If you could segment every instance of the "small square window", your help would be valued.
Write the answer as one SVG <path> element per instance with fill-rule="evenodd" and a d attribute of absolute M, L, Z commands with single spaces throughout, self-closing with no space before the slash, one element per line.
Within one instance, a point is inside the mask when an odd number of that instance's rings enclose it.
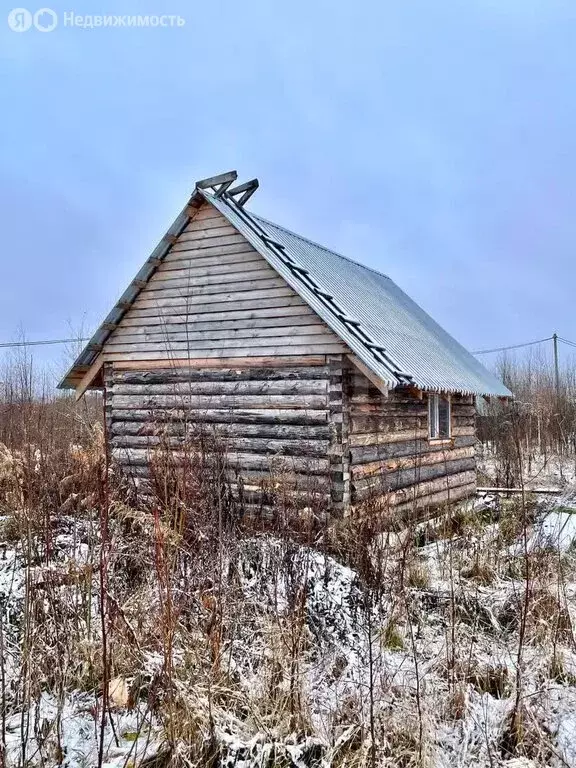
<path fill-rule="evenodd" d="M 451 436 L 451 421 L 450 402 L 449 398 L 438 394 L 429 394 L 429 439 L 449 439 Z"/>

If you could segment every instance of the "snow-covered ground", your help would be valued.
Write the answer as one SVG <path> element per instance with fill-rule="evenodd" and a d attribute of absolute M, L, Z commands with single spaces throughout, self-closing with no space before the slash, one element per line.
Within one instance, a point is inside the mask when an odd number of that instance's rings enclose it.
<path fill-rule="evenodd" d="M 402 553 L 386 554 L 387 585 L 372 596 L 355 570 L 318 550 L 265 537 L 243 542 L 236 555 L 235 621 L 220 653 L 227 670 L 229 695 L 244 702 L 245 717 L 239 716 L 238 707 L 221 702 L 215 709 L 215 733 L 223 765 L 250 768 L 264 765 L 327 766 L 370 764 L 370 721 L 374 722 L 378 765 L 483 766 L 576 765 L 576 659 L 570 626 L 576 605 L 576 575 L 570 557 L 576 532 L 568 506 L 557 512 L 543 508 L 528 532 L 503 543 L 498 518 L 505 514 L 493 499 L 484 525 L 476 522 L 481 510 L 466 509 L 462 533 L 447 537 L 437 530 L 418 537 L 421 546 L 411 549 L 404 590 L 398 587 Z M 25 708 L 9 700 L 4 732 L 7 765 L 89 766 L 98 764 L 102 707 L 101 691 L 50 690 L 49 685 Z M 162 645 L 140 654 L 142 669 L 112 683 L 110 710 L 103 725 L 103 765 L 114 767 L 137 765 L 143 757 L 163 749 L 167 732 L 165 716 L 150 711 L 146 698 L 131 702 L 128 692 L 138 671 L 149 675 L 163 667 Z M 4 545 L 0 565 L 0 595 L 4 612 L 6 690 L 16 689 L 23 662 L 23 612 L 32 592 L 47 579 L 42 567 L 26 567 L 20 544 Z M 552 647 L 553 601 L 530 621 L 521 653 L 518 629 L 525 582 L 520 576 L 523 546 L 527 541 L 531 556 L 563 557 L 562 581 L 549 574 L 546 586 L 538 576 L 532 589 L 562 595 L 558 603 L 563 628 Z M 90 555 L 74 520 L 68 520 L 54 561 L 46 567 L 53 575 L 85 567 Z M 513 711 L 519 667 L 524 735 L 519 755 L 506 755 L 506 734 Z M 262 702 L 267 699 L 286 711 L 293 687 L 297 687 L 298 718 L 262 716 Z M 206 691 L 191 678 L 183 685 L 193 707 L 206 708 Z M 174 648 L 173 659 L 182 664 L 187 649 Z M 345 753 L 365 762 L 340 762 Z M 60 580 L 58 590 L 65 593 L 71 583 Z M 97 623 L 97 598 L 89 611 Z M 158 600 L 150 595 L 151 610 L 156 610 Z M 245 714 L 252 708 L 259 711 L 258 718 Z"/>
<path fill-rule="evenodd" d="M 353 768 L 391 766 L 513 768 L 576 766 L 576 647 L 572 630 L 576 616 L 576 499 L 568 485 L 561 495 L 521 508 L 521 499 L 490 498 L 460 505 L 450 517 L 363 545 L 358 530 L 339 541 L 309 546 L 269 535 L 231 540 L 205 557 L 152 515 L 120 506 L 111 511 L 106 549 L 102 550 L 97 513 L 56 514 L 47 528 L 15 528 L 16 513 L 0 518 L 0 595 L 2 652 L 0 739 L 7 766 L 84 768 L 101 764 L 110 768 L 175 765 L 247 768 Z M 106 631 L 108 696 L 104 698 L 103 625 Z M 104 593 L 99 568 L 104 563 Z"/>
<path fill-rule="evenodd" d="M 522 475 L 524 483 L 527 489 L 534 488 L 558 488 L 576 492 L 576 460 L 574 456 L 546 455 L 536 452 L 532 454 L 526 452 L 522 457 Z M 492 483 L 500 483 L 499 475 L 503 473 L 502 462 L 495 454 L 490 451 L 490 446 L 479 446 L 478 469 L 488 477 Z"/>

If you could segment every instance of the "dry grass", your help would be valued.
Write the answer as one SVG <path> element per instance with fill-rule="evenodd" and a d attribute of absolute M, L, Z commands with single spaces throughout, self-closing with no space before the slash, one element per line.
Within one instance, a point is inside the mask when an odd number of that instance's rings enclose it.
<path fill-rule="evenodd" d="M 574 572 L 572 553 L 511 551 L 510 546 L 527 540 L 539 510 L 519 499 L 482 515 L 470 505 L 459 505 L 428 525 L 393 536 L 378 536 L 386 510 L 376 509 L 361 520 L 346 519 L 327 529 L 311 499 L 308 516 L 295 516 L 277 478 L 274 482 L 276 516 L 265 525 L 244 524 L 241 500 L 229 481 L 225 452 L 215 436 L 191 429 L 178 464 L 162 445 L 151 460 L 151 483 L 138 490 L 106 467 L 97 403 L 82 406 L 13 386 L 0 410 L 0 523 L 5 549 L 16 557 L 23 582 L 1 598 L 2 686 L 0 743 L 4 760 L 10 719 L 17 717 L 23 744 L 13 764 L 50 767 L 64 761 L 64 716 L 70 697 L 80 695 L 96 748 L 88 764 L 103 765 L 114 749 L 123 750 L 124 766 L 229 766 L 251 759 L 258 765 L 357 768 L 388 766 L 432 766 L 438 749 L 448 756 L 466 733 L 464 764 L 497 765 L 503 756 L 529 757 L 537 764 L 560 765 L 546 695 L 574 688 L 571 584 Z M 56 704 L 49 718 L 39 714 L 38 702 L 49 692 Z M 482 706 L 501 716 L 494 728 Z M 155 754 L 146 756 L 142 743 L 153 743 Z"/>

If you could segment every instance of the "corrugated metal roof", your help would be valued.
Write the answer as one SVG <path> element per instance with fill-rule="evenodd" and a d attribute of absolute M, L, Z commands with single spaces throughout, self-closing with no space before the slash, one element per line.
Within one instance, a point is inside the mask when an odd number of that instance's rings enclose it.
<path fill-rule="evenodd" d="M 511 396 L 510 391 L 472 355 L 441 327 L 388 277 L 238 207 L 231 198 L 217 198 L 202 190 L 203 195 L 236 227 L 289 283 L 343 339 L 373 371 L 391 386 L 410 383 L 421 389 L 498 396 Z M 316 296 L 300 278 L 298 272 L 287 266 L 283 254 L 308 273 L 311 279 L 331 296 L 348 318 L 356 321 L 369 340 L 367 346 L 356 338 L 328 305 Z M 384 349 L 385 360 L 378 359 L 371 351 L 370 342 Z M 281 245 L 278 250 L 267 238 Z"/>

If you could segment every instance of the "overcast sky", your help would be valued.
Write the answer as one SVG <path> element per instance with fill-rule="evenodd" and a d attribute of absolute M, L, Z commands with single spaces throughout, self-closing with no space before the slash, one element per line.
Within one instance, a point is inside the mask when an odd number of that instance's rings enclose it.
<path fill-rule="evenodd" d="M 11 340 L 22 327 L 30 339 L 67 337 L 71 328 L 95 329 L 186 201 L 196 179 L 235 168 L 241 181 L 258 175 L 261 186 L 250 205 L 256 212 L 386 273 L 464 344 L 475 349 L 549 336 L 554 330 L 576 341 L 575 289 L 576 285 L 576 3 L 572 0 L 358 0 L 354 2 L 247 0 L 241 2 L 123 1 L 52 4 L 61 21 L 51 33 L 10 31 L 4 13 L 0 19 L 0 211 L 2 242 L 0 289 L 0 341 Z M 186 22 L 183 27 L 82 29 L 63 26 L 63 13 L 81 14 L 179 14 Z M 58 361 L 63 351 L 48 347 L 42 358 Z"/>

